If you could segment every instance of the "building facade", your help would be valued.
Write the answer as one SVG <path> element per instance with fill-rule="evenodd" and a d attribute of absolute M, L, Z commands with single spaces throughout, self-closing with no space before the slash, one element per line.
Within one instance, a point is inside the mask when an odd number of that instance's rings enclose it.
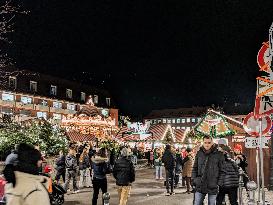
<path fill-rule="evenodd" d="M 160 124 L 165 124 L 169 125 L 174 129 L 181 129 L 186 130 L 186 132 L 190 131 L 195 125 L 199 123 L 202 118 L 209 108 L 210 107 L 193 107 L 191 108 L 184 108 L 172 109 L 154 110 L 144 118 L 144 122 L 151 121 L 149 122 L 153 125 Z M 243 122 L 245 115 L 229 115 L 229 118 L 230 117 L 237 120 L 241 122 Z"/>
<path fill-rule="evenodd" d="M 2 79 L 0 93 L 0 111 L 1 115 L 12 115 L 20 121 L 21 120 L 29 118 L 38 118 L 51 119 L 58 122 L 64 117 L 68 115 L 77 113 L 85 103 L 87 99 L 91 97 L 95 105 L 101 111 L 102 115 L 111 116 L 116 122 L 118 125 L 118 110 L 115 105 L 109 92 L 105 90 L 96 88 L 71 81 L 51 76 L 24 70 L 18 71 L 12 68 L 7 68 L 7 76 Z"/>

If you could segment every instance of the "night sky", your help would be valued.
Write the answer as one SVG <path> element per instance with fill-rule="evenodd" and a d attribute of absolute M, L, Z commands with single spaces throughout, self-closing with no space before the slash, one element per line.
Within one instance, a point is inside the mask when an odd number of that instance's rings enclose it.
<path fill-rule="evenodd" d="M 108 89 L 112 94 L 122 113 L 143 116 L 153 109 L 167 108 L 186 107 L 239 102 L 253 105 L 256 86 L 255 78 L 259 74 L 256 56 L 262 42 L 268 40 L 268 31 L 273 19 L 273 0 L 258 1 L 232 0 L 165 0 L 127 0 L 123 1 L 113 0 L 82 0 L 78 1 L 64 0 L 21 0 L 24 8 L 31 12 L 26 16 L 21 16 L 16 19 L 15 32 L 12 37 L 13 43 L 10 50 L 10 54 L 16 62 L 18 67 L 54 75 L 87 83 Z"/>

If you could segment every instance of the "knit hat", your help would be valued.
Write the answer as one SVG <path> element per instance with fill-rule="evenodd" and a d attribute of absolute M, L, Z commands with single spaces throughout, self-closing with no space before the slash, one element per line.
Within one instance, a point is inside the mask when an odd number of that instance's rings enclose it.
<path fill-rule="evenodd" d="M 227 140 L 223 138 L 222 138 L 218 141 L 218 145 L 223 145 L 227 146 L 228 144 Z"/>
<path fill-rule="evenodd" d="M 234 146 L 234 150 L 237 150 L 242 151 L 242 145 L 238 144 L 237 144 Z"/>

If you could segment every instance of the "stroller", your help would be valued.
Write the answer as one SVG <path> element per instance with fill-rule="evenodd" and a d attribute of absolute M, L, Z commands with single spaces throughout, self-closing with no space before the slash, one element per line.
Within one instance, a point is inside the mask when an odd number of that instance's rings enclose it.
<path fill-rule="evenodd" d="M 0 205 L 5 205 L 6 203 L 5 197 L 4 194 L 4 189 L 6 182 L 4 178 L 5 177 L 0 176 Z"/>
<path fill-rule="evenodd" d="M 52 171 L 51 167 L 47 165 L 44 170 L 44 173 L 41 173 L 39 174 L 48 177 L 50 179 L 49 184 L 48 190 L 50 199 L 51 205 L 62 205 L 64 202 L 64 194 L 66 193 L 63 187 L 52 180 L 52 176 L 51 178 L 50 173 Z"/>

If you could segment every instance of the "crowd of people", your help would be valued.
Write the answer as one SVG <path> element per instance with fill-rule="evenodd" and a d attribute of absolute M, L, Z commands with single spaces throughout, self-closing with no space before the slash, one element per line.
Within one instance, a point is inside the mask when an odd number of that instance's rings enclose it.
<path fill-rule="evenodd" d="M 182 187 L 186 186 L 186 193 L 190 194 L 194 193 L 193 202 L 194 205 L 202 205 L 207 194 L 208 196 L 208 205 L 222 205 L 225 200 L 225 195 L 228 195 L 229 199 L 231 205 L 238 205 L 239 172 L 239 168 L 244 172 L 243 179 L 245 187 L 248 180 L 246 168 L 248 166 L 246 156 L 242 154 L 242 146 L 238 144 L 232 150 L 228 145 L 226 139 L 220 139 L 217 145 L 213 142 L 213 138 L 209 136 L 205 136 L 203 139 L 203 144 L 196 151 L 190 148 L 175 149 L 170 145 L 166 145 L 165 150 L 161 148 L 156 148 L 150 152 L 149 158 L 151 166 L 155 168 L 155 179 L 158 180 L 163 179 L 163 170 L 165 170 L 165 176 L 166 196 L 174 195 L 175 193 L 174 189 L 178 187 L 178 183 L 180 180 Z"/>
<path fill-rule="evenodd" d="M 111 163 L 110 162 L 110 155 L 106 148 L 94 149 L 89 144 L 85 144 L 78 146 L 73 142 L 69 146 L 67 155 L 61 150 L 58 157 L 55 161 L 55 167 L 56 171 L 55 178 L 51 176 L 58 184 L 62 184 L 65 192 L 69 191 L 70 181 L 72 181 L 73 187 L 73 193 L 78 193 L 80 188 L 89 187 L 93 187 L 92 205 L 97 205 L 98 197 L 100 189 L 103 195 L 108 192 L 107 185 L 107 174 L 112 173 L 116 181 L 120 203 L 120 205 L 126 205 L 128 200 L 129 194 L 131 189 L 131 185 L 135 180 L 135 169 L 132 161 L 130 157 L 132 151 L 127 147 L 121 147 L 118 159 Z M 53 170 L 48 164 L 42 168 L 43 158 L 38 147 L 26 144 L 19 144 L 6 159 L 4 173 L 5 178 L 8 183 L 5 187 L 5 192 L 7 203 L 7 205 L 19 205 L 42 204 L 49 205 L 50 203 L 49 191 L 51 178 L 44 176 L 43 172 L 53 173 Z"/>
<path fill-rule="evenodd" d="M 50 204 L 50 199 L 48 198 L 49 178 L 40 174 L 44 171 L 51 173 L 51 177 L 58 184 L 62 185 L 65 192 L 72 191 L 77 194 L 81 188 L 93 188 L 92 205 L 97 205 L 100 189 L 103 194 L 107 193 L 108 189 L 107 175 L 112 174 L 116 181 L 120 205 L 126 205 L 131 189 L 131 185 L 135 180 L 135 159 L 138 152 L 136 148 L 131 149 L 125 146 L 121 147 L 117 157 L 111 156 L 111 152 L 104 148 L 96 148 L 90 144 L 86 143 L 79 145 L 72 143 L 69 146 L 67 155 L 60 149 L 59 156 L 55 159 L 53 168 L 49 168 L 49 164 L 42 168 L 43 158 L 39 150 L 39 147 L 26 144 L 20 144 L 7 158 L 4 173 L 5 177 L 8 182 L 6 186 L 7 205 L 17 205 L 39 204 L 38 202 L 43 198 L 43 204 Z M 232 150 L 224 139 L 219 140 L 218 144 L 214 144 L 212 137 L 206 136 L 203 139 L 203 144 L 197 150 L 187 147 L 176 149 L 171 145 L 168 144 L 164 147 L 158 147 L 149 151 L 148 157 L 149 165 L 155 169 L 155 180 L 163 180 L 166 188 L 166 196 L 175 195 L 175 189 L 185 186 L 187 194 L 194 194 L 193 205 L 202 205 L 206 195 L 208 195 L 208 205 L 221 205 L 224 201 L 227 193 L 231 205 L 238 205 L 239 169 L 242 169 L 246 173 L 247 163 L 246 157 L 242 154 L 242 147 L 238 144 Z M 245 186 L 248 180 L 247 175 L 245 174 L 243 179 Z M 73 189 L 70 190 L 70 182 L 72 181 Z M 54 168 L 56 173 L 53 175 Z"/>

